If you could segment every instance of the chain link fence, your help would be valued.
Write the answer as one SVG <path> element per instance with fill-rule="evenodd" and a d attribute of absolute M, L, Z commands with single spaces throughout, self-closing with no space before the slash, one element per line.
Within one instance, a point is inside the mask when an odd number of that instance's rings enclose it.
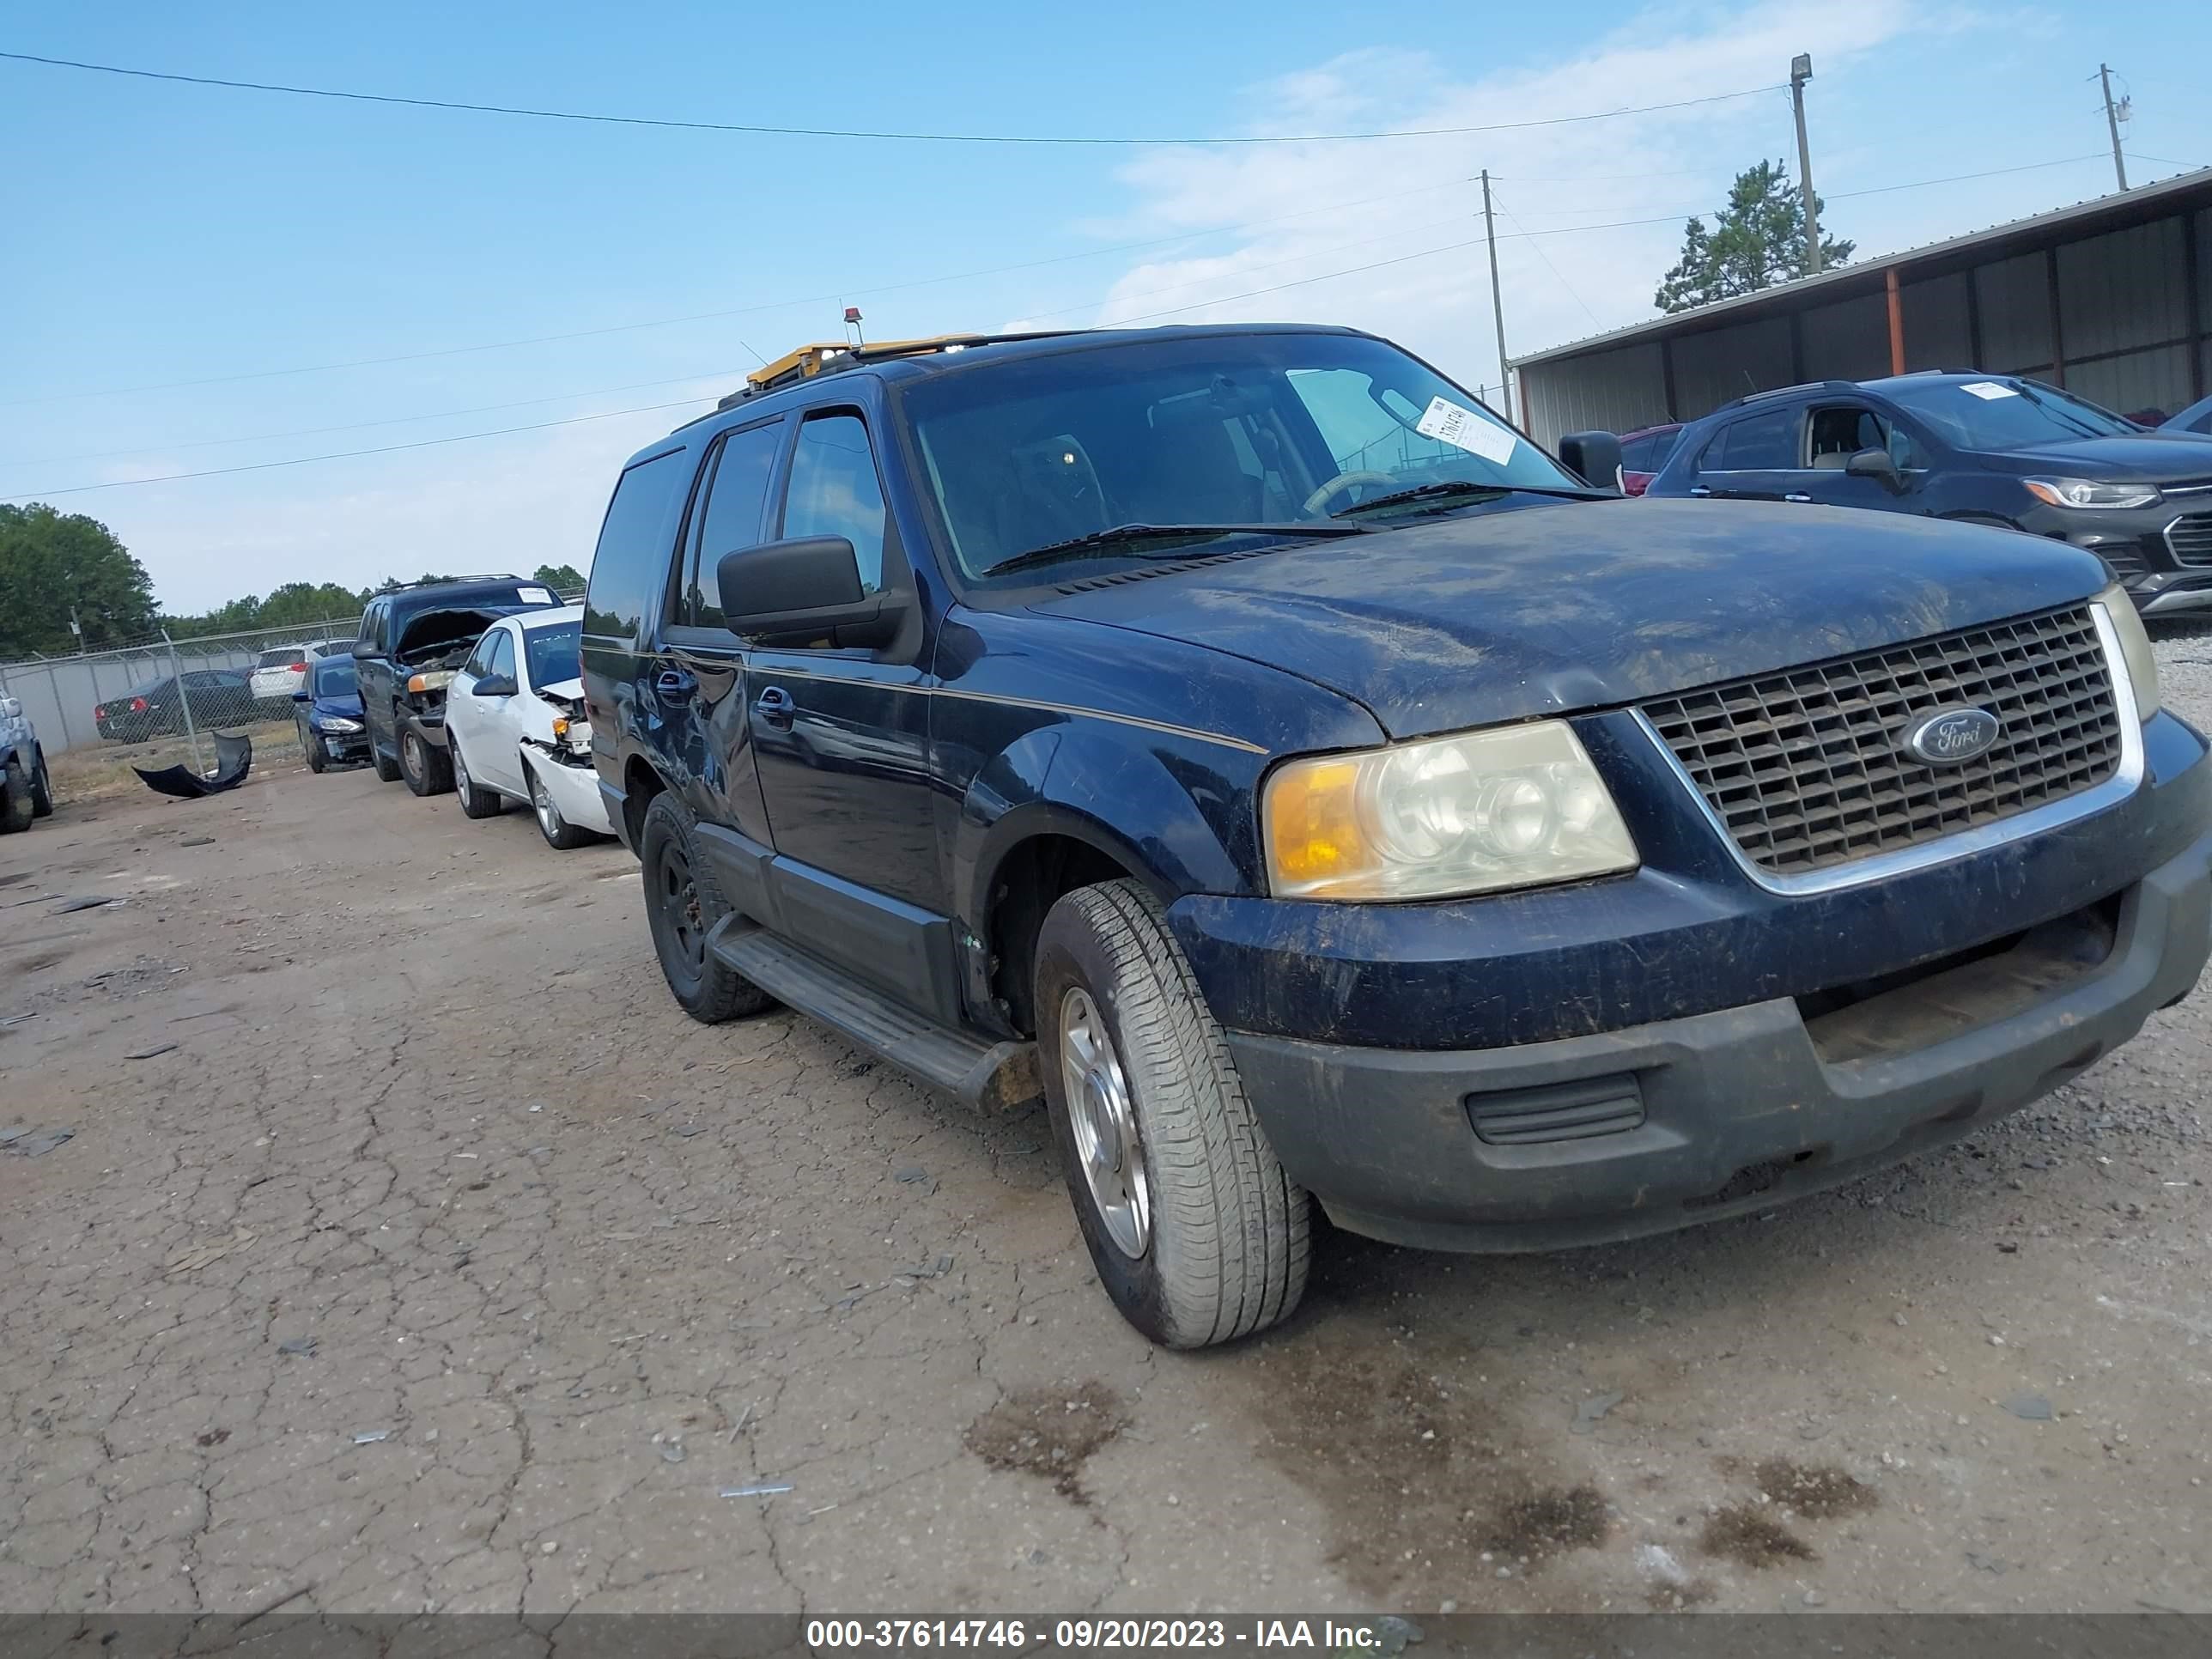
<path fill-rule="evenodd" d="M 304 684 L 309 656 L 324 650 L 344 653 L 357 632 L 358 614 L 282 627 L 173 641 L 161 635 L 121 649 L 0 665 L 0 694 L 20 700 L 49 757 L 101 745 L 146 744 L 222 731 L 247 731 L 281 742 L 292 742 L 293 690 Z M 281 722 L 281 730 L 257 731 Z"/>

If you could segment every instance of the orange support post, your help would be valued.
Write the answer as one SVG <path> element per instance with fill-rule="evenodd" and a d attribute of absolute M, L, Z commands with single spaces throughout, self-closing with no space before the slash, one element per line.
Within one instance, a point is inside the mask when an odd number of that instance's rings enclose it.
<path fill-rule="evenodd" d="M 1891 374 L 1901 376 L 1905 371 L 1905 362 L 1900 293 L 1897 271 L 1893 265 L 1886 270 L 1886 283 Z"/>

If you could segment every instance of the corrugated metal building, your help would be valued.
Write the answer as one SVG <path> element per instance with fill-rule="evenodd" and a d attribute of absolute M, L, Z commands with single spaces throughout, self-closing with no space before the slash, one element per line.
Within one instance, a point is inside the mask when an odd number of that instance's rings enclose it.
<path fill-rule="evenodd" d="M 1827 378 L 1858 380 L 1934 367 L 2036 375 L 2124 413 L 2154 407 L 2172 412 L 2212 391 L 2212 168 L 1936 244 L 1863 261 L 1792 283 L 1516 359 L 1527 428 L 1547 446 L 1565 432 L 1596 428 L 1623 432 L 1673 419 L 1693 419 L 1746 392 Z"/>

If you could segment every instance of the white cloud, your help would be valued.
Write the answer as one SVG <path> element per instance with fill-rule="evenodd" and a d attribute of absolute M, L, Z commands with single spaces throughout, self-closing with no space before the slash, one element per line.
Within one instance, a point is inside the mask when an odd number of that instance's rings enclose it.
<path fill-rule="evenodd" d="M 1795 159 L 1786 93 L 1776 92 L 1599 121 L 1371 143 L 1167 149 L 1146 153 L 1121 172 L 1134 203 L 1124 215 L 1085 228 L 1121 240 L 1248 224 L 1227 246 L 1150 258 L 1126 270 L 1103 304 L 1066 307 L 1043 299 L 1014 326 L 1297 319 L 1352 323 L 1401 339 L 1475 384 L 1498 380 L 1477 173 L 1493 173 L 1510 350 L 1522 352 L 1649 316 L 1653 288 L 1678 251 L 1682 218 L 1719 200 L 1734 173 L 1762 155 Z M 1356 52 L 1254 88 L 1243 100 L 1252 132 L 1460 128 L 1692 100 L 1778 82 L 1796 52 L 1813 52 L 1824 90 L 1936 21 L 1902 0 L 1873 0 L 1846 9 L 1786 0 L 1728 12 L 1649 12 L 1572 60 L 1453 80 L 1427 55 L 1382 47 Z M 1583 226 L 1618 227 L 1531 238 L 1518 233 Z"/>

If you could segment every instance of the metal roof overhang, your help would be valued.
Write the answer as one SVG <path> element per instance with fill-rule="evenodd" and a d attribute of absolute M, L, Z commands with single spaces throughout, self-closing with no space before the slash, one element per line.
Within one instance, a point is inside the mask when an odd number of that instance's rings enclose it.
<path fill-rule="evenodd" d="M 2206 168 L 1949 240 L 1871 258 L 1796 281 L 1514 358 L 1510 365 L 1516 369 L 1666 337 L 1678 337 L 1788 313 L 1810 304 L 1839 301 L 1884 290 L 1888 272 L 1895 270 L 1900 283 L 1924 280 L 2051 245 L 2126 227 L 2212 202 L 2212 168 Z"/>

